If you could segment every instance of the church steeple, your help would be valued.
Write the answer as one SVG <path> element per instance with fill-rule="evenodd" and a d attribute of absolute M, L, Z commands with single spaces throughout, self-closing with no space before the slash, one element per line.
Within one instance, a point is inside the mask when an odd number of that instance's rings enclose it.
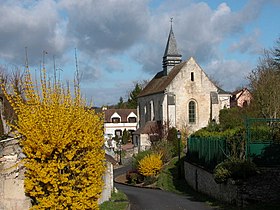
<path fill-rule="evenodd" d="M 177 48 L 177 45 L 176 40 L 174 35 L 172 26 L 173 18 L 170 19 L 171 25 L 171 26 L 168 39 L 163 58 L 163 63 L 162 61 L 163 69 L 165 75 L 169 75 L 168 74 L 173 67 L 178 64 L 181 63 L 182 59 L 181 60 L 182 56 L 179 52 Z"/>

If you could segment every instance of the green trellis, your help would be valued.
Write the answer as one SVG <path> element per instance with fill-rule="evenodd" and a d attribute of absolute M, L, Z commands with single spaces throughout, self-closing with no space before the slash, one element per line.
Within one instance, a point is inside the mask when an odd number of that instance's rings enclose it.
<path fill-rule="evenodd" d="M 274 126 L 278 123 L 280 123 L 280 119 L 279 118 L 275 119 L 270 118 L 264 119 L 266 118 L 248 118 L 245 120 L 246 130 L 246 160 L 254 155 L 260 155 L 265 148 L 273 143 L 275 143 L 275 139 L 273 139 L 273 128 L 276 127 L 280 130 L 280 127 Z M 261 129 L 259 129 L 263 126 L 267 126 L 265 127 L 272 129 L 272 131 L 269 136 L 268 136 L 264 139 L 263 140 L 264 136 L 260 136 L 255 135 L 261 133 Z M 253 127 L 257 128 L 253 131 Z"/>

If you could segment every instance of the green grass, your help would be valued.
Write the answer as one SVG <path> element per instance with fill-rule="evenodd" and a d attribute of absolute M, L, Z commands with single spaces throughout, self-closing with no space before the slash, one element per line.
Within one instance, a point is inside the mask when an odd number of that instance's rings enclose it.
<path fill-rule="evenodd" d="M 160 188 L 166 191 L 168 191 L 187 196 L 189 200 L 204 202 L 208 204 L 208 205 L 217 209 L 224 210 L 273 210 L 280 209 L 280 204 L 256 204 L 248 206 L 243 208 L 229 205 L 216 200 L 204 194 L 199 193 L 194 190 L 188 185 L 183 177 L 183 174 L 181 174 L 181 179 L 178 178 L 178 159 L 174 158 L 164 167 L 158 178 L 156 185 Z M 180 162 L 182 169 L 181 171 L 183 172 L 183 160 L 180 161 Z"/>
<path fill-rule="evenodd" d="M 100 208 L 100 210 L 123 210 L 127 209 L 129 202 L 127 197 L 123 192 L 119 191 L 117 192 L 113 192 L 111 197 L 110 200 L 103 203 L 99 206 Z"/>

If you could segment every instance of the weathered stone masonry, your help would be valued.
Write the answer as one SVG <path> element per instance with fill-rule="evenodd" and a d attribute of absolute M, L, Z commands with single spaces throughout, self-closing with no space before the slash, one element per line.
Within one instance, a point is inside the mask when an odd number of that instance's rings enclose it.
<path fill-rule="evenodd" d="M 187 162 L 185 162 L 184 165 L 185 174 L 185 178 L 188 184 L 195 190 L 203 193 L 222 201 L 240 206 L 245 206 L 251 203 L 280 203 L 280 168 L 259 168 L 259 173 L 256 175 L 245 181 L 236 182 L 236 181 L 229 179 L 227 183 L 221 184 L 217 184 L 214 179 L 213 174 L 197 166 Z"/>
<path fill-rule="evenodd" d="M 14 139 L 10 139 L 6 140 L 1 140 L 0 143 L 0 210 L 27 210 L 31 207 L 31 203 L 29 197 L 25 196 L 24 187 L 24 169 L 22 159 L 24 156 L 19 145 L 18 140 Z"/>

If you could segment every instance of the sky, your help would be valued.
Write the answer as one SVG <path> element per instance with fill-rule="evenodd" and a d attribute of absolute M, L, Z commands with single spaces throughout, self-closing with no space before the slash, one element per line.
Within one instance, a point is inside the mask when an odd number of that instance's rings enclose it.
<path fill-rule="evenodd" d="M 182 55 L 182 59 L 186 60 L 192 55 L 209 77 L 219 82 L 222 88 L 228 92 L 247 85 L 246 76 L 257 66 L 258 60 L 265 49 L 271 49 L 280 35 L 280 0 L 209 0 L 205 1 L 191 0 L 48 0 L 0 0 L 0 65 L 9 72 L 17 68 L 24 70 L 27 52 L 28 63 L 34 77 L 38 77 L 38 73 L 44 61 L 50 79 L 56 78 L 62 81 L 73 81 L 76 69 L 76 60 L 80 76 L 80 84 L 83 95 L 89 100 L 93 101 L 94 106 L 110 105 L 118 103 L 120 96 L 127 100 L 128 94 L 133 88 L 136 82 L 151 80 L 156 73 L 162 70 L 162 58 L 170 29 L 170 18 L 173 17 L 173 29 L 177 42 L 177 46 Z"/>

